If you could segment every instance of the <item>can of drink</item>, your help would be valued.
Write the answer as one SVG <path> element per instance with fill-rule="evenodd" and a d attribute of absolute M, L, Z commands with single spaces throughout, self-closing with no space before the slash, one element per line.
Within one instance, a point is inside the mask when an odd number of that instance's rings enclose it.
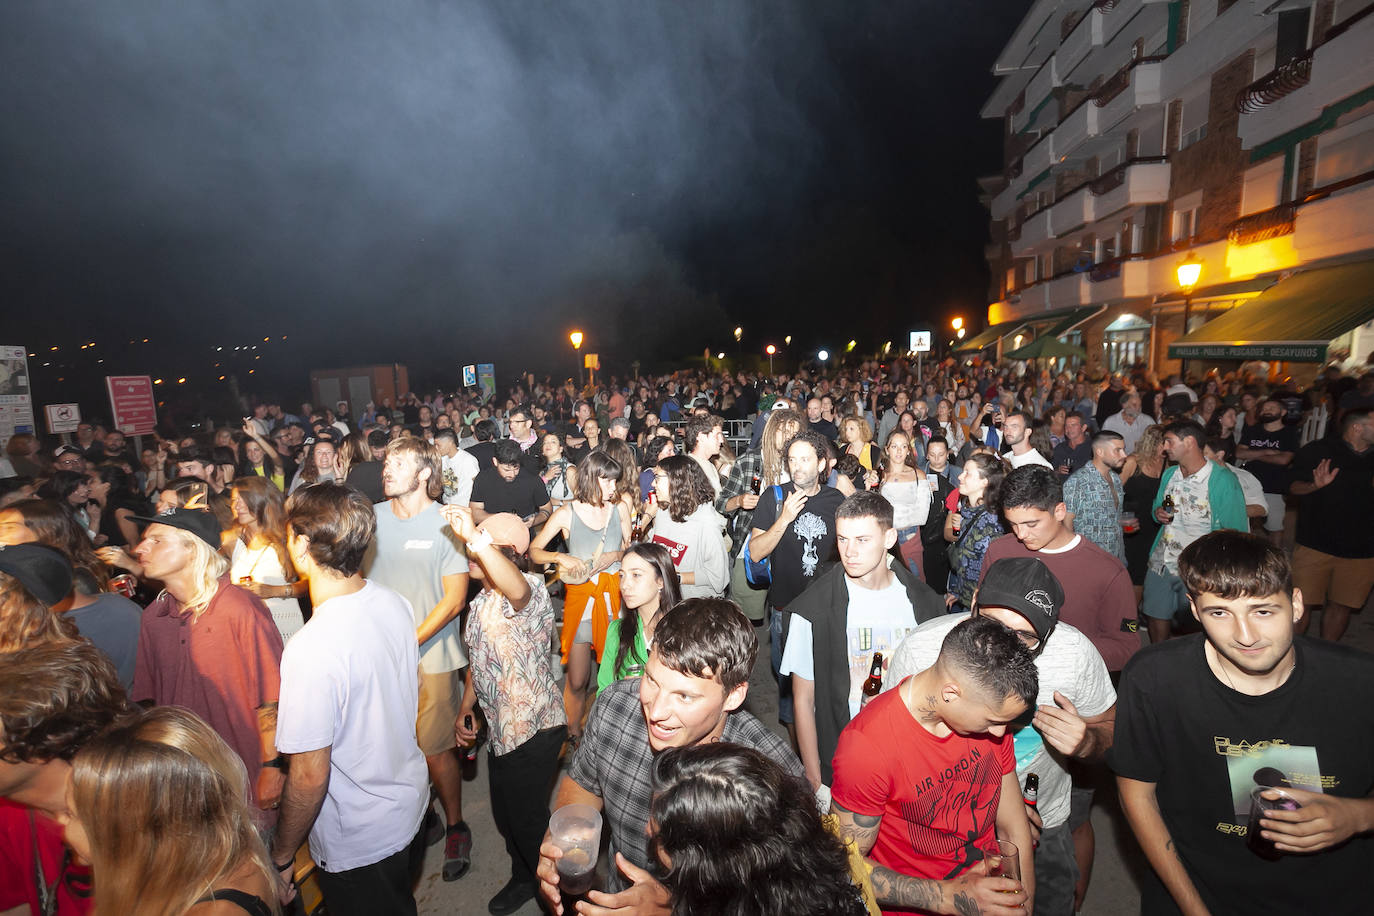
<path fill-rule="evenodd" d="M 752 475 L 751 486 L 751 493 L 755 495 L 759 495 L 761 491 L 761 474 L 756 472 Z"/>
<path fill-rule="evenodd" d="M 131 574 L 126 573 L 111 578 L 110 582 L 111 590 L 122 594 L 126 597 L 132 599 L 136 593 L 137 587 L 137 578 Z"/>

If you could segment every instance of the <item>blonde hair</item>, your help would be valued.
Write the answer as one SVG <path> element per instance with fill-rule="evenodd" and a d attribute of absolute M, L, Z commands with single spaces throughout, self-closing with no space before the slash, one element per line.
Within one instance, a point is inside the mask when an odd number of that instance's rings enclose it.
<path fill-rule="evenodd" d="M 244 765 L 231 748 L 195 714 L 177 707 L 156 707 L 133 722 L 89 742 L 73 759 L 72 792 L 75 808 L 89 841 L 94 877 L 94 911 L 105 916 L 179 916 L 248 862 L 260 870 L 269 887 L 276 887 L 276 874 L 250 815 L 248 779 Z M 274 913 L 280 912 L 275 899 L 267 900 Z"/>
<path fill-rule="evenodd" d="M 220 553 L 196 535 L 188 531 L 170 526 L 166 526 L 174 532 L 172 536 L 188 546 L 191 552 L 189 567 L 190 578 L 195 584 L 195 591 L 185 607 L 196 619 L 205 610 L 219 589 L 219 579 L 228 571 L 229 561 Z"/>

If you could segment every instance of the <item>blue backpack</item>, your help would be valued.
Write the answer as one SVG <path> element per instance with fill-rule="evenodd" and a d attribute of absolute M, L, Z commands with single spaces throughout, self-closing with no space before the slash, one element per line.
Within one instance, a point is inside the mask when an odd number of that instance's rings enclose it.
<path fill-rule="evenodd" d="M 770 558 L 765 558 L 761 560 L 753 560 L 750 551 L 752 536 L 752 531 L 746 537 L 742 550 L 745 567 L 745 575 L 747 583 L 756 590 L 768 589 L 771 585 L 771 565 Z M 773 489 L 776 503 L 780 507 L 783 501 L 781 486 L 774 484 Z"/>

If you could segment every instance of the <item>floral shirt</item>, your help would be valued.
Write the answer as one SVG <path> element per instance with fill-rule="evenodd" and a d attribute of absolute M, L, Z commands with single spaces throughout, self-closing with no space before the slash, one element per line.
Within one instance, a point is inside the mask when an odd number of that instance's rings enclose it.
<path fill-rule="evenodd" d="M 524 574 L 532 592 L 524 609 L 517 612 L 505 596 L 486 588 L 472 602 L 464 634 L 467 643 L 473 686 L 489 725 L 492 750 L 498 757 L 514 750 L 542 730 L 566 724 L 562 695 L 550 664 L 550 646 L 553 638 L 554 611 L 543 579 L 528 573 Z"/>
<path fill-rule="evenodd" d="M 1120 522 L 1124 491 L 1119 475 L 1115 471 L 1110 472 L 1110 483 L 1104 478 L 1094 465 L 1090 463 L 1073 472 L 1064 485 L 1064 501 L 1069 512 L 1074 513 L 1073 529 L 1113 556 L 1125 562 L 1123 533 Z"/>
<path fill-rule="evenodd" d="M 981 578 L 983 559 L 992 540 L 1006 533 L 1001 524 L 998 514 L 981 505 L 974 507 L 963 506 L 959 510 L 962 520 L 959 536 L 949 549 L 950 568 L 947 593 L 955 596 L 957 602 L 948 610 L 952 613 L 970 610 L 974 592 Z"/>

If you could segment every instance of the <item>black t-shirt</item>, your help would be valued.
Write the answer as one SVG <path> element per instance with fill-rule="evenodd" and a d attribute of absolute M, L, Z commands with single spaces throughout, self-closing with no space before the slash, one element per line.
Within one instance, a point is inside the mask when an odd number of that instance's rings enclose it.
<path fill-rule="evenodd" d="M 1285 452 L 1297 452 L 1300 442 L 1300 436 L 1296 427 L 1286 425 L 1273 432 L 1267 431 L 1260 425 L 1245 425 L 1238 443 L 1241 448 L 1264 449 Z M 1287 468 L 1270 462 L 1252 459 L 1244 463 L 1245 469 L 1251 472 L 1261 484 L 1265 493 L 1281 494 L 1287 492 L 1289 477 Z"/>
<path fill-rule="evenodd" d="M 785 607 L 805 589 L 822 564 L 836 558 L 835 513 L 845 496 L 837 490 L 823 484 L 818 493 L 809 498 L 799 515 L 785 531 L 770 556 L 772 579 L 767 599 L 772 607 Z M 752 528 L 768 530 L 778 518 L 780 503 L 775 497 L 775 488 L 770 487 L 763 490 L 751 523 Z M 781 486 L 782 501 L 796 488 L 789 482 Z"/>
<path fill-rule="evenodd" d="M 1061 473 L 1061 477 L 1066 477 L 1092 461 L 1091 440 L 1086 439 L 1076 447 L 1072 446 L 1066 438 L 1058 444 L 1054 449 L 1050 460 L 1057 472 L 1062 467 L 1067 467 L 1067 474 Z"/>
<path fill-rule="evenodd" d="M 1364 798 L 1374 790 L 1374 656 L 1349 647 L 1300 636 L 1296 637 L 1296 666 L 1286 683 L 1264 696 L 1251 697 L 1232 690 L 1210 671 L 1205 656 L 1202 633 L 1145 648 L 1125 666 L 1118 697 L 1114 744 L 1106 760 L 1119 776 L 1155 784 L 1160 811 L 1182 861 L 1208 908 L 1215 913 L 1368 913 L 1367 880 L 1374 861 L 1374 838 L 1359 835 L 1342 846 L 1310 855 L 1286 855 L 1274 863 L 1260 858 L 1246 846 L 1250 792 L 1261 769 L 1277 769 L 1298 788 L 1314 788 L 1335 796 Z M 1152 872 L 1142 886 L 1142 913 L 1177 913 L 1173 900 Z"/>
<path fill-rule="evenodd" d="M 1337 474 L 1330 484 L 1300 498 L 1296 532 L 1296 544 L 1334 556 L 1346 558 L 1374 558 L 1374 474 L 1374 447 L 1357 454 L 1344 440 L 1317 440 L 1299 449 L 1291 466 L 1291 481 L 1312 482 L 1314 469 L 1324 459 Z"/>
<path fill-rule="evenodd" d="M 382 473 L 383 463 L 379 461 L 369 461 L 356 464 L 349 471 L 346 482 L 348 486 L 362 493 L 374 504 L 382 502 L 386 499 L 382 481 Z"/>
<path fill-rule="evenodd" d="M 829 441 L 835 441 L 839 435 L 837 426 L 833 422 L 823 419 L 809 424 L 810 429 L 821 435 Z"/>
<path fill-rule="evenodd" d="M 463 449 L 479 461 L 479 472 L 484 472 L 493 467 L 492 461 L 494 457 L 495 442 L 491 440 L 475 442 L 472 446 Z"/>
<path fill-rule="evenodd" d="M 484 511 L 491 514 L 508 512 L 527 519 L 550 501 L 548 490 L 541 477 L 521 467 L 515 479 L 509 482 L 502 478 L 494 465 L 481 469 L 474 483 L 471 502 L 482 503 Z"/>

